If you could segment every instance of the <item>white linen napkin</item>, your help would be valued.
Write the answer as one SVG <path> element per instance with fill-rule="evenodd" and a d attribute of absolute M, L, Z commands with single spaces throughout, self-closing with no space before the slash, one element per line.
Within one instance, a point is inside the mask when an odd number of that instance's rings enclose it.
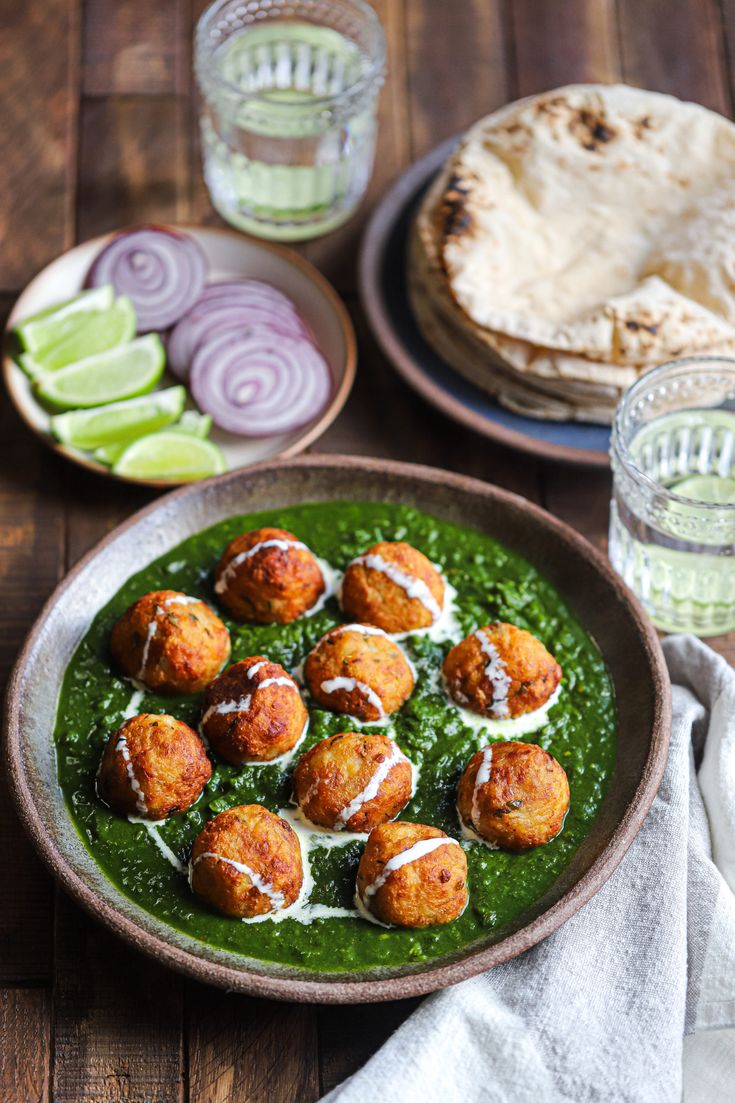
<path fill-rule="evenodd" d="M 589 1103 L 666 1103 L 684 1098 L 690 1103 L 735 1101 L 735 673 L 722 658 L 693 637 L 678 636 L 665 640 L 664 648 L 673 684 L 673 728 L 669 760 L 661 788 L 636 840 L 608 884 L 574 917 L 537 947 L 484 975 L 428 997 L 362 1069 L 323 1098 L 323 1103 L 363 1103 L 369 1099 L 403 1103 Z"/>

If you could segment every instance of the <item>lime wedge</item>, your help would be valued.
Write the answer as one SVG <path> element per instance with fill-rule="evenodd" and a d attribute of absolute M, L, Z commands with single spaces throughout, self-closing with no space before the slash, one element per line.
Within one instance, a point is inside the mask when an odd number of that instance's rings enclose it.
<path fill-rule="evenodd" d="M 24 352 L 19 354 L 18 361 L 23 370 L 31 379 L 35 379 L 39 375 L 43 374 L 45 370 L 41 364 L 36 361 L 30 353 Z"/>
<path fill-rule="evenodd" d="M 168 431 L 173 432 L 181 433 L 201 438 L 206 438 L 211 430 L 212 420 L 211 416 L 207 414 L 202 414 L 194 410 L 185 410 L 176 424 L 170 426 Z"/>
<path fill-rule="evenodd" d="M 165 355 L 163 346 L 157 335 L 149 334 L 129 343 L 87 358 L 59 370 L 37 376 L 35 382 L 39 397 L 56 409 L 89 408 L 139 396 L 151 391 L 160 378 L 164 369 Z"/>
<path fill-rule="evenodd" d="M 58 440 L 65 444 L 88 450 L 121 443 L 121 451 L 134 439 L 169 425 L 182 413 L 187 393 L 183 386 L 176 386 L 165 390 L 141 397 L 88 409 L 78 409 L 51 417 L 51 431 Z"/>
<path fill-rule="evenodd" d="M 207 436 L 211 427 L 211 419 L 209 415 L 203 415 L 193 410 L 188 410 L 183 412 L 179 421 L 174 424 L 167 425 L 167 432 L 186 434 L 192 436 L 202 438 Z M 154 432 L 153 428 L 149 427 L 139 432 L 137 431 L 125 440 L 118 440 L 97 448 L 94 453 L 94 457 L 100 462 L 109 465 L 116 463 L 133 439 Z M 148 402 L 149 398 L 131 400 L 131 402 Z M 153 394 L 150 399 L 158 398 L 159 394 Z M 67 417 L 73 415 L 58 415 L 58 417 Z M 170 392 L 160 392 L 161 396 Z M 105 407 L 102 409 L 111 409 L 114 407 Z M 185 388 L 180 389 L 185 395 Z M 172 391 L 179 388 L 171 388 Z"/>
<path fill-rule="evenodd" d="M 735 479 L 709 474 L 691 476 L 670 487 L 673 492 L 683 497 L 701 502 L 712 504 L 735 504 Z"/>
<path fill-rule="evenodd" d="M 134 478 L 170 480 L 175 482 L 196 480 L 222 473 L 227 470 L 227 464 L 221 450 L 209 440 L 197 438 L 190 435 L 165 430 L 140 438 L 129 445 L 112 469 L 116 475 Z"/>
<path fill-rule="evenodd" d="M 129 439 L 124 441 L 120 441 L 102 446 L 94 450 L 94 458 L 99 462 L 109 466 L 113 466 L 133 441 Z"/>
<path fill-rule="evenodd" d="M 63 340 L 78 324 L 80 313 L 91 311 L 105 311 L 113 305 L 114 292 L 110 284 L 84 292 L 64 302 L 45 309 L 23 320 L 15 326 L 15 331 L 22 346 L 29 352 L 34 354 Z"/>
<path fill-rule="evenodd" d="M 87 311 L 78 313 L 73 319 L 74 324 L 62 339 L 49 346 L 45 346 L 33 354 L 33 360 L 45 370 L 55 370 L 130 341 L 136 336 L 136 315 L 131 299 L 121 295 L 109 309 L 102 311 Z"/>

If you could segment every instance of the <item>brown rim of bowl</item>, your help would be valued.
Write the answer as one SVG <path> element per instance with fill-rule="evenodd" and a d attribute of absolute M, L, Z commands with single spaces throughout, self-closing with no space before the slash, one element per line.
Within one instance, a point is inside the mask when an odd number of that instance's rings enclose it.
<path fill-rule="evenodd" d="M 589 901 L 613 873 L 630 846 L 654 800 L 666 765 L 671 719 L 671 705 L 668 673 L 657 633 L 641 607 L 603 555 L 567 525 L 516 494 L 477 480 L 426 466 L 339 455 L 314 455 L 264 463 L 242 471 L 231 472 L 208 482 L 246 479 L 249 473 L 292 468 L 322 469 L 345 468 L 372 474 L 412 478 L 492 498 L 524 510 L 543 528 L 552 528 L 571 550 L 591 562 L 631 612 L 654 675 L 655 707 L 649 754 L 634 796 L 604 849 L 586 872 L 560 900 L 526 926 L 493 945 L 470 954 L 463 959 L 417 973 L 376 980 L 316 980 L 267 976 L 204 960 L 148 932 L 100 899 L 57 851 L 37 813 L 21 762 L 18 708 L 25 667 L 48 611 L 78 574 L 117 536 L 165 503 L 197 493 L 200 484 L 183 487 L 141 509 L 96 544 L 59 583 L 37 617 L 13 669 L 7 691 L 4 714 L 5 757 L 13 802 L 23 825 L 44 862 L 66 890 L 87 912 L 132 944 L 158 960 L 194 978 L 230 990 L 284 1000 L 321 1003 L 364 1003 L 418 996 L 470 978 L 520 954 L 548 936 Z"/>
<path fill-rule="evenodd" d="M 513 449 L 542 458 L 581 466 L 609 468 L 608 453 L 550 443 L 491 421 L 456 399 L 430 378 L 416 363 L 406 350 L 398 337 L 384 307 L 380 271 L 386 240 L 396 217 L 422 184 L 440 168 L 445 156 L 460 136 L 433 149 L 409 167 L 383 196 L 370 218 L 361 243 L 358 268 L 358 279 L 360 298 L 371 329 L 383 353 L 406 382 L 428 402 L 447 416 L 486 437 Z"/>
<path fill-rule="evenodd" d="M 345 342 L 345 364 L 344 375 L 328 406 L 315 424 L 305 430 L 300 438 L 265 463 L 294 456 L 303 451 L 323 434 L 340 413 L 348 397 L 354 382 L 357 363 L 357 343 L 351 318 L 341 298 L 333 286 L 312 263 L 295 251 L 280 243 L 265 241 L 226 227 L 197 225 L 189 223 L 161 223 L 157 225 L 185 231 L 204 231 L 247 241 L 278 255 L 298 269 L 319 287 L 335 313 Z M 190 484 L 163 480 L 130 478 L 114 474 L 112 470 L 55 441 L 51 435 L 41 430 L 28 419 L 22 409 L 16 404 L 10 382 L 11 369 L 17 366 L 10 356 L 3 352 L 3 376 L 7 394 L 22 421 L 47 447 L 81 467 L 118 482 L 166 490 Z M 81 246 L 99 243 L 99 247 L 119 234 L 135 228 L 135 225 L 120 228 L 79 243 L 58 256 L 33 277 L 18 296 L 8 317 L 3 334 L 4 349 L 14 323 L 17 305 L 22 296 L 34 286 L 49 266 Z M 232 469 L 236 471 L 247 470 L 252 465 Z"/>

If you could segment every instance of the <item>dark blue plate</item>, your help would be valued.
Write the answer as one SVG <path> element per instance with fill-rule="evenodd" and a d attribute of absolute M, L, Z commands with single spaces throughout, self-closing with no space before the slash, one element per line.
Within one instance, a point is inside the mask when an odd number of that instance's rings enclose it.
<path fill-rule="evenodd" d="M 427 400 L 452 418 L 482 434 L 517 449 L 540 456 L 588 466 L 608 466 L 609 426 L 535 420 L 515 414 L 498 405 L 490 396 L 455 372 L 436 354 L 420 333 L 411 309 L 405 275 L 408 234 L 418 206 L 431 181 L 448 156 L 456 140 L 451 138 L 411 166 L 387 193 L 373 214 L 363 239 L 360 261 L 360 289 L 363 306 L 372 329 L 385 354 L 405 380 Z"/>

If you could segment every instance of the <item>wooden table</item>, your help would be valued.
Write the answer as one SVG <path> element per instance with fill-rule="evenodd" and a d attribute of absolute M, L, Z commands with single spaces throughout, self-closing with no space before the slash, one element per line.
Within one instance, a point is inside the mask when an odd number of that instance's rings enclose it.
<path fill-rule="evenodd" d="M 354 260 L 365 217 L 388 183 L 419 155 L 506 100 L 572 81 L 621 79 L 695 100 L 729 115 L 734 77 L 727 63 L 735 50 L 735 0 L 375 0 L 387 34 L 390 75 L 382 97 L 380 143 L 368 201 L 349 226 L 303 249 L 337 285 L 354 313 L 360 344 L 359 379 L 343 414 L 319 443 L 320 449 L 394 457 L 452 468 L 519 491 L 571 523 L 599 546 L 605 542 L 609 489 L 608 475 L 541 463 L 498 447 L 455 426 L 426 406 L 400 382 L 373 345 L 356 302 Z M 360 1065 L 415 1006 L 415 1001 L 345 1010 L 256 1001 L 200 987 L 154 965 L 92 922 L 55 888 L 27 844 L 3 795 L 0 805 L 0 885 L 0 1103 L 109 1103 L 216 1103 L 310 1103 Z M 217 223 L 201 180 L 191 76 L 191 29 L 203 3 L 175 0 L 1 0 L 0 70 L 5 106 L 0 134 L 0 301 L 5 312 L 30 276 L 73 243 L 126 223 L 161 220 Z M 152 497 L 147 492 L 112 484 L 67 464 L 40 445 L 4 401 L 0 409 L 2 453 L 0 480 L 0 662 L 5 673 L 42 601 L 71 564 L 104 533 Z M 735 638 L 714 641 L 723 654 L 735 655 Z"/>

